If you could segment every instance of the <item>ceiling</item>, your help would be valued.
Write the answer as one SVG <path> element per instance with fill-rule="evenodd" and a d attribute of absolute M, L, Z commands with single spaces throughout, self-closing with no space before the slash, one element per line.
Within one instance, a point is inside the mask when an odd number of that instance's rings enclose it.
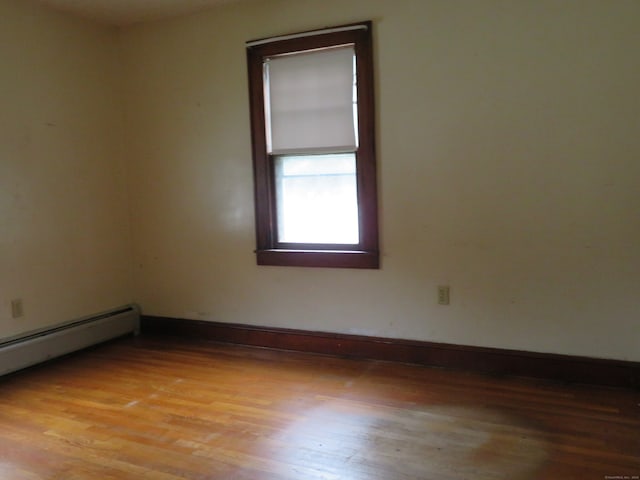
<path fill-rule="evenodd" d="M 123 26 L 185 14 L 209 8 L 214 6 L 240 0 L 37 0 L 55 9 L 105 24 L 117 26 Z"/>

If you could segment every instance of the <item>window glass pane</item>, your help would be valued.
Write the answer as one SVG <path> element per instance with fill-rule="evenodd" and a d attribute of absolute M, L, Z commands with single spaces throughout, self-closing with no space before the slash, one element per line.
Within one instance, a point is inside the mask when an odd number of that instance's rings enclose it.
<path fill-rule="evenodd" d="M 266 60 L 264 67 L 265 83 L 265 109 L 269 152 L 274 153 L 290 152 L 294 150 L 353 151 L 357 146 L 354 102 L 355 60 L 354 45 L 337 47 L 272 57 Z"/>
<path fill-rule="evenodd" d="M 355 154 L 333 154 L 327 155 L 280 156 L 275 158 L 275 172 L 277 204 L 278 238 L 279 242 L 292 243 L 359 244 L 358 210 Z"/>

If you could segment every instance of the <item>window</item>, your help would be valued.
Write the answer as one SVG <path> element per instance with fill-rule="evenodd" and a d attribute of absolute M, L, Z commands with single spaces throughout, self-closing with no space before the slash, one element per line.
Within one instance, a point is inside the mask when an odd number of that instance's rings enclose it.
<path fill-rule="evenodd" d="M 264 265 L 363 268 L 379 268 L 376 176 L 374 131 L 373 72 L 371 22 L 248 42 L 247 47 L 255 190 L 257 264 Z"/>

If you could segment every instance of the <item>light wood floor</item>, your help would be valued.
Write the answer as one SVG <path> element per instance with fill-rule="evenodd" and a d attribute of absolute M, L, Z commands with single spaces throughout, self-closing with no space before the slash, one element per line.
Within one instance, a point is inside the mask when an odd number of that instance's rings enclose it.
<path fill-rule="evenodd" d="M 513 480 L 536 479 L 599 479 L 640 476 L 640 392 L 554 384 L 531 380 L 494 378 L 473 374 L 385 362 L 342 359 L 322 356 L 163 338 L 130 338 L 111 343 L 43 366 L 0 379 L 0 480 L 152 479 L 339 480 L 498 479 Z"/>

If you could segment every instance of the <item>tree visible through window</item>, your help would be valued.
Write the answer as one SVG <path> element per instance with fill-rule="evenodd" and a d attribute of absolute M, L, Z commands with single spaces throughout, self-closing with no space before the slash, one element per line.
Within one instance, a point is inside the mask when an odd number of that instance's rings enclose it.
<path fill-rule="evenodd" d="M 255 184 L 257 256 L 258 264 L 366 268 L 379 267 L 374 124 L 371 22 L 357 24 L 254 41 L 247 43 Z"/>

